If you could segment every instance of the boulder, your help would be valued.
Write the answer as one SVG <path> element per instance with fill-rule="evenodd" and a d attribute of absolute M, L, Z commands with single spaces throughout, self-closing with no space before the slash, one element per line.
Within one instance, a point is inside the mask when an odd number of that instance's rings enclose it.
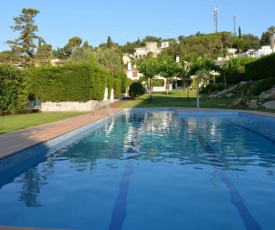
<path fill-rule="evenodd" d="M 270 99 L 275 100 L 275 88 L 273 88 L 270 90 L 269 97 Z"/>
<path fill-rule="evenodd" d="M 246 103 L 248 107 L 248 108 L 252 108 L 255 109 L 259 108 L 258 101 L 256 100 L 249 100 L 251 101 L 247 101 L 247 103 Z"/>
<path fill-rule="evenodd" d="M 232 103 L 228 105 L 228 108 L 233 108 L 242 104 L 242 99 L 240 98 L 235 99 L 233 102 L 230 102 Z"/>
<path fill-rule="evenodd" d="M 259 95 L 260 100 L 261 99 L 268 99 L 269 97 L 269 92 L 267 91 L 265 91 L 263 92 Z"/>
<path fill-rule="evenodd" d="M 229 98 L 235 95 L 232 93 L 228 93 L 224 95 L 228 98 Z"/>
<path fill-rule="evenodd" d="M 209 100 L 210 99 L 213 98 L 217 98 L 218 96 L 214 94 L 212 94 L 208 95 Z"/>
<path fill-rule="evenodd" d="M 263 108 L 268 109 L 275 109 L 275 101 L 267 101 L 269 102 L 265 102 L 262 106 Z"/>

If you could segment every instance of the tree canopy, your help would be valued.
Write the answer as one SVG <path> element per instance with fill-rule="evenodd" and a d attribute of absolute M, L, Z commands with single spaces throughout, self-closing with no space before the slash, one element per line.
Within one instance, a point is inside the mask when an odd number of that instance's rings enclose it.
<path fill-rule="evenodd" d="M 82 43 L 82 39 L 80 37 L 76 36 L 75 36 L 71 38 L 70 38 L 68 42 L 64 47 L 64 51 L 67 57 L 71 57 L 70 56 L 76 48 L 80 47 L 81 43 Z"/>
<path fill-rule="evenodd" d="M 28 8 L 23 8 L 21 13 L 18 17 L 14 17 L 15 25 L 10 27 L 14 31 L 18 31 L 20 32 L 20 36 L 16 39 L 13 41 L 10 40 L 6 42 L 10 46 L 13 57 L 13 63 L 17 63 L 24 66 L 28 66 L 30 62 L 34 57 L 35 55 L 36 47 L 37 47 L 34 41 L 37 39 L 44 42 L 44 40 L 35 33 L 38 32 L 38 27 L 35 23 L 34 19 L 39 12 L 39 10 Z"/>

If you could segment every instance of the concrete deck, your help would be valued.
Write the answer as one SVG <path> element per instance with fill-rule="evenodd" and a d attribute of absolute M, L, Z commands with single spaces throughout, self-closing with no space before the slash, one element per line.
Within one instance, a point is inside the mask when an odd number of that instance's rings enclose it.
<path fill-rule="evenodd" d="M 38 126 L 9 133 L 0 135 L 0 159 L 4 158 L 15 153 L 20 151 L 31 147 L 37 144 L 42 143 L 66 133 L 67 133 L 81 127 L 93 122 L 109 116 L 109 112 L 105 106 L 104 106 L 99 109 L 97 116 L 95 116 L 91 113 L 78 116 Z M 125 101 L 116 101 L 118 102 L 111 103 L 110 106 L 113 112 L 116 113 L 124 109 L 116 108 Z"/>

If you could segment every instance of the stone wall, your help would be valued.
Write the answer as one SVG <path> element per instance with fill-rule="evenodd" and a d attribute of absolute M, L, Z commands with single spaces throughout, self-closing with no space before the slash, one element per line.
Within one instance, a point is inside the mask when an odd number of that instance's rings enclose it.
<path fill-rule="evenodd" d="M 45 102 L 41 104 L 41 111 L 46 112 L 59 112 L 78 111 L 93 111 L 97 102 L 98 101 L 92 100 L 91 100 L 87 102 Z"/>

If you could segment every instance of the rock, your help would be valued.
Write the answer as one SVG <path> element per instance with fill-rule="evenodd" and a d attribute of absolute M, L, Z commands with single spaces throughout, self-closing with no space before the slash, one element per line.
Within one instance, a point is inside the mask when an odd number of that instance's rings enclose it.
<path fill-rule="evenodd" d="M 270 90 L 269 97 L 270 99 L 275 100 L 275 88 L 273 88 Z"/>
<path fill-rule="evenodd" d="M 209 99 L 213 98 L 217 98 L 217 95 L 213 94 L 212 94 L 208 95 L 208 97 Z"/>
<path fill-rule="evenodd" d="M 235 99 L 232 103 L 231 101 L 231 104 L 228 105 L 228 108 L 233 108 L 242 104 L 242 99 L 241 98 L 237 98 L 239 99 Z"/>
<path fill-rule="evenodd" d="M 275 109 L 275 101 L 269 101 L 267 102 L 262 105 L 263 108 L 268 109 Z"/>
<path fill-rule="evenodd" d="M 232 93 L 227 93 L 225 96 L 228 98 L 232 97 L 233 96 L 235 95 Z"/>
<path fill-rule="evenodd" d="M 259 106 L 257 100 L 249 100 L 251 101 L 247 101 L 247 103 L 246 103 L 248 107 L 248 108 L 252 108 L 256 109 L 260 107 Z"/>
<path fill-rule="evenodd" d="M 263 92 L 259 95 L 260 100 L 261 99 L 268 99 L 269 97 L 269 93 L 267 91 L 265 91 Z"/>

